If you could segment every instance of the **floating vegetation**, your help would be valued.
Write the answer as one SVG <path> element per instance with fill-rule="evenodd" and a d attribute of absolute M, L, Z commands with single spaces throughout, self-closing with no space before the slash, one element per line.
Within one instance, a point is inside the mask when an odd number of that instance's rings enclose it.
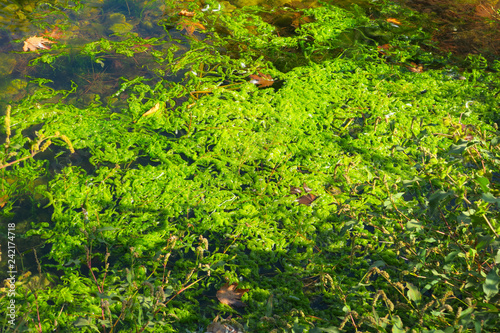
<path fill-rule="evenodd" d="M 2 69 L 0 157 L 1 274 L 4 281 L 0 306 L 9 311 L 1 329 L 14 331 L 109 332 L 247 332 L 464 331 L 497 329 L 499 308 L 500 225 L 498 219 L 500 204 L 499 60 L 477 54 L 460 59 L 438 51 L 429 31 L 415 24 L 422 15 L 392 3 L 340 7 L 333 4 L 303 1 L 265 3 L 249 1 L 93 1 L 79 3 L 43 2 L 29 10 L 11 7 L 24 30 L 10 30 L 8 47 L 1 48 Z"/>

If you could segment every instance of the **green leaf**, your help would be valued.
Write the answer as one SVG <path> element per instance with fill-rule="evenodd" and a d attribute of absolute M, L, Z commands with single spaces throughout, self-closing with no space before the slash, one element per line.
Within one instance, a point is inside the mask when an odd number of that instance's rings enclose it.
<path fill-rule="evenodd" d="M 431 209 L 431 211 L 433 211 L 440 205 L 441 201 L 445 199 L 450 196 L 454 196 L 455 195 L 454 191 L 450 191 L 444 192 L 446 191 L 439 190 L 431 195 L 429 199 L 429 205 Z"/>
<path fill-rule="evenodd" d="M 479 184 L 483 192 L 489 192 L 489 188 L 488 187 L 490 183 L 488 179 L 489 178 L 483 177 L 477 177 L 476 180 Z"/>
<path fill-rule="evenodd" d="M 448 279 L 448 278 L 449 277 L 444 274 L 442 274 L 438 272 L 434 269 L 431 270 L 431 271 L 433 275 L 442 277 Z"/>
<path fill-rule="evenodd" d="M 457 145 L 453 144 L 451 146 L 449 152 L 451 154 L 462 154 L 465 149 L 475 144 L 476 144 L 476 142 L 471 140 L 469 141 L 464 140 L 460 140 L 458 144 Z"/>
<path fill-rule="evenodd" d="M 174 288 L 170 285 L 169 285 L 164 288 L 164 293 L 165 297 L 170 297 L 174 292 Z"/>
<path fill-rule="evenodd" d="M 470 307 L 463 311 L 459 319 L 460 326 L 461 325 L 465 326 L 471 323 L 472 319 L 472 315 L 474 312 L 474 308 Z"/>
<path fill-rule="evenodd" d="M 89 320 L 86 318 L 80 317 L 72 324 L 76 327 L 81 327 L 90 326 L 94 328 L 96 328 L 94 324 Z"/>
<path fill-rule="evenodd" d="M 445 261 L 447 263 L 452 262 L 459 253 L 459 251 L 453 251 L 451 252 L 446 256 Z"/>
<path fill-rule="evenodd" d="M 118 228 L 110 226 L 104 226 L 106 227 L 98 228 L 96 231 L 100 232 L 105 231 L 110 231 L 117 230 Z"/>
<path fill-rule="evenodd" d="M 482 193 L 481 198 L 484 201 L 490 203 L 496 203 L 500 208 L 500 198 L 497 198 L 493 196 L 490 192 L 486 193 Z"/>
<path fill-rule="evenodd" d="M 483 284 L 483 290 L 485 293 L 487 299 L 491 299 L 494 296 L 499 292 L 499 288 L 498 286 L 500 282 L 500 278 L 496 269 L 492 269 L 488 274 L 484 283 Z"/>
<path fill-rule="evenodd" d="M 308 331 L 311 333 L 318 333 L 322 332 L 333 333 L 339 333 L 342 331 L 335 327 L 322 328 L 316 327 Z"/>
<path fill-rule="evenodd" d="M 127 270 L 126 273 L 126 279 L 129 284 L 133 283 L 132 282 L 132 274 L 130 270 Z"/>
<path fill-rule="evenodd" d="M 392 329 L 392 333 L 405 333 L 406 331 L 404 328 L 403 324 L 400 317 L 398 316 L 394 316 L 392 319 L 393 326 Z"/>
<path fill-rule="evenodd" d="M 419 230 L 423 229 L 423 222 L 412 219 L 413 220 L 408 221 L 406 225 L 407 229 L 411 231 L 415 230 L 417 231 L 421 231 Z"/>
<path fill-rule="evenodd" d="M 214 264 L 210 266 L 210 269 L 214 270 L 215 269 L 218 267 L 224 266 L 227 263 L 224 261 L 220 261 L 218 262 L 217 262 Z"/>
<path fill-rule="evenodd" d="M 406 283 L 406 285 L 408 289 L 408 293 L 407 293 L 409 298 L 416 303 L 419 303 L 421 300 L 422 295 L 421 294 L 418 288 L 414 286 L 414 285 L 410 283 Z"/>
<path fill-rule="evenodd" d="M 496 306 L 493 304 L 486 303 L 482 302 L 477 302 L 477 306 L 478 308 L 482 307 L 487 308 L 489 312 L 493 313 L 497 313 L 500 312 L 500 309 Z"/>
<path fill-rule="evenodd" d="M 376 268 L 385 267 L 386 265 L 386 263 L 382 260 L 378 260 L 374 262 L 370 267 L 378 267 Z"/>

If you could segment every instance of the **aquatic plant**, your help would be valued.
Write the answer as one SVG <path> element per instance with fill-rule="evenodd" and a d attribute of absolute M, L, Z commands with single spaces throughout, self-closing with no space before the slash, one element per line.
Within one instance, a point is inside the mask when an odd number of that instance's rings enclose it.
<path fill-rule="evenodd" d="M 13 298 L 18 306 L 13 327 L 6 318 L 1 325 L 14 331 L 117 332 L 200 332 L 226 325 L 251 332 L 451 331 L 494 330 L 498 321 L 499 195 L 498 73 L 485 70 L 490 63 L 480 56 L 470 56 L 468 67 L 458 68 L 447 55 L 432 54 L 421 48 L 422 30 L 408 31 L 406 38 L 385 31 L 387 20 L 371 20 L 358 8 L 353 12 L 326 4 L 308 9 L 285 9 L 302 17 L 291 35 L 279 37 L 277 27 L 267 20 L 267 8 L 253 7 L 225 10 L 226 3 L 207 2 L 207 6 L 168 2 L 160 24 L 165 36 L 112 36 L 88 42 L 71 53 L 76 62 L 85 57 L 98 66 L 119 60 L 124 65 L 141 60 L 147 64 L 147 75 L 123 78 L 116 85 L 82 100 L 77 83 L 57 90 L 49 79 L 32 79 L 26 89 L 31 93 L 12 103 L 4 117 L 3 142 L 0 158 L 2 219 L 16 226 L 16 270 L 33 274 L 15 282 L 16 297 L 1 297 L 0 304 L 5 309 Z M 188 19 L 207 30 L 182 32 L 184 11 L 195 13 Z M 39 58 L 45 55 L 52 67 L 65 60 L 55 50 L 41 50 Z M 19 221 L 20 210 L 31 211 L 26 224 Z M 140 17 L 153 15 L 147 1 Z M 138 27 L 142 19 L 126 18 Z"/>

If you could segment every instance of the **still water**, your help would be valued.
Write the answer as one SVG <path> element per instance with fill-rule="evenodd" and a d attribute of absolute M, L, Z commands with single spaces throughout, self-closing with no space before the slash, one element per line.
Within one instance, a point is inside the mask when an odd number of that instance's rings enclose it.
<path fill-rule="evenodd" d="M 154 52 L 164 52 L 175 43 L 180 54 L 189 48 L 189 37 L 204 38 L 204 25 L 191 17 L 182 15 L 176 7 L 160 0 L 142 0 L 28 1 L 1 0 L 0 5 L 0 105 L 3 113 L 7 103 L 12 103 L 26 96 L 27 76 L 51 80 L 53 88 L 70 90 L 73 86 L 77 86 L 75 103 L 88 103 L 98 94 L 105 96 L 112 94 L 119 84 L 119 77 L 130 79 L 139 76 L 150 78 L 166 75 L 158 67 Z M 374 20 L 395 20 L 402 23 L 396 29 L 423 29 L 430 33 L 440 50 L 461 55 L 481 53 L 487 57 L 497 57 L 500 52 L 500 40 L 498 36 L 500 17 L 500 0 L 481 1 L 421 0 L 408 1 L 404 3 L 415 11 L 428 14 L 417 21 L 407 13 L 391 10 L 391 6 L 381 7 L 382 2 L 375 0 L 330 0 L 332 4 L 348 9 L 366 13 Z M 309 0 L 298 1 L 282 0 L 269 1 L 253 0 L 220 1 L 217 6 L 202 2 L 189 2 L 188 15 L 194 14 L 198 11 L 220 11 L 222 15 L 231 15 L 232 11 L 245 6 L 261 6 L 263 18 L 275 25 L 281 34 L 293 34 L 294 28 L 305 19 L 290 16 L 288 9 L 298 10 L 320 5 L 317 1 Z M 114 42 L 137 38 L 137 42 L 129 53 L 101 52 L 98 57 L 89 48 L 89 44 L 104 39 Z M 44 38 L 48 42 L 30 47 L 26 44 L 30 37 Z M 155 43 L 146 43 L 146 39 L 155 39 Z M 173 81 L 178 81 L 179 77 L 169 77 Z"/>

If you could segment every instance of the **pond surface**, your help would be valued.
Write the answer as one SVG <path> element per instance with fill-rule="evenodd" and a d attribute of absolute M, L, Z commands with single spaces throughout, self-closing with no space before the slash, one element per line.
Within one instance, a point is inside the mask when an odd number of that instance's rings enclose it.
<path fill-rule="evenodd" d="M 409 7 L 418 11 L 429 15 L 429 19 L 435 24 L 436 29 L 433 34 L 435 40 L 442 51 L 454 53 L 458 55 L 477 54 L 483 54 L 488 57 L 492 58 L 500 56 L 500 37 L 499 32 L 500 24 L 500 1 L 496 0 L 479 1 L 475 0 L 415 0 L 406 2 Z"/>
<path fill-rule="evenodd" d="M 292 34 L 300 24 L 307 22 L 309 18 L 290 12 L 320 5 L 315 1 L 271 1 L 247 0 L 223 1 L 215 8 L 201 2 L 191 2 L 178 7 L 166 6 L 164 1 L 139 1 L 93 0 L 77 2 L 64 0 L 44 2 L 3 0 L 0 4 L 0 102 L 4 110 L 7 103 L 18 100 L 26 95 L 27 76 L 52 80 L 52 88 L 72 90 L 72 85 L 77 86 L 73 102 L 83 105 L 93 100 L 97 94 L 105 98 L 113 94 L 120 83 L 120 78 L 132 79 L 139 76 L 161 80 L 167 76 L 157 58 L 166 56 L 166 51 L 175 43 L 177 56 L 189 49 L 188 37 L 204 38 L 204 25 L 189 16 L 182 16 L 181 9 L 193 14 L 204 10 L 217 11 L 220 7 L 221 15 L 231 15 L 232 11 L 245 6 L 254 5 L 261 6 L 261 16 L 278 28 L 278 33 L 283 35 Z M 459 55 L 480 54 L 492 58 L 500 53 L 499 22 L 500 1 L 495 0 L 483 1 L 420 0 L 404 2 L 407 6 L 419 12 L 428 14 L 427 18 L 418 17 L 418 21 L 407 13 L 398 13 L 387 6 L 382 9 L 380 2 L 359 0 L 349 1 L 327 1 L 347 9 L 362 10 L 374 20 L 396 20 L 392 32 L 423 29 L 430 33 L 439 50 Z M 98 53 L 87 46 L 104 38 L 112 43 L 123 43 L 123 49 L 117 52 L 102 50 Z M 23 52 L 23 43 L 33 35 L 51 40 L 39 49 Z M 380 32 L 370 31 L 381 43 Z M 172 81 L 179 81 L 183 73 L 178 76 L 168 77 Z"/>

